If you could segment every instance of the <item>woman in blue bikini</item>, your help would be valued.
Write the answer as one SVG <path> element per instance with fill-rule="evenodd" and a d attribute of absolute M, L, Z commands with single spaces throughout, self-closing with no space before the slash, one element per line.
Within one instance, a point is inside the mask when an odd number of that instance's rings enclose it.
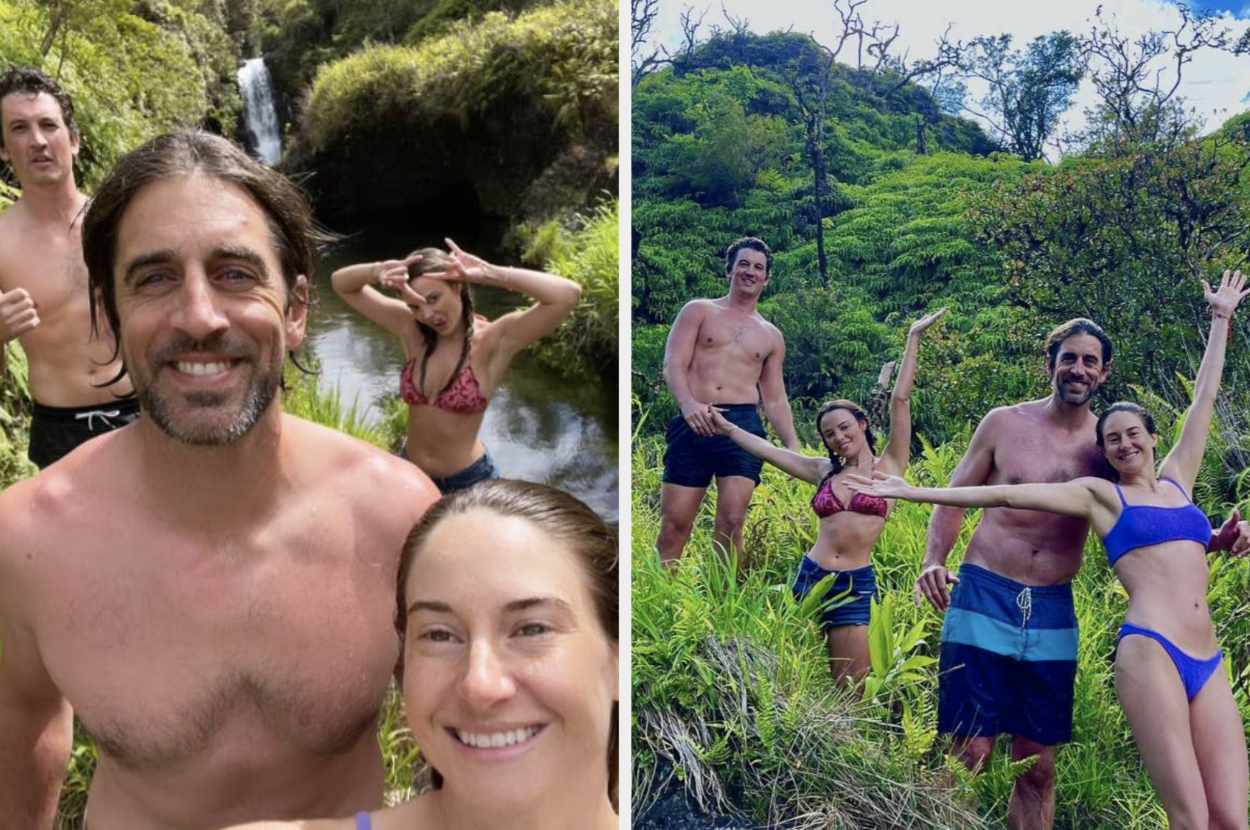
<path fill-rule="evenodd" d="M 469 827 L 515 830 L 617 830 L 620 821 L 612 802 L 617 797 L 619 672 L 618 667 L 618 543 L 615 535 L 591 509 L 574 497 L 544 485 L 498 478 L 442 498 L 431 507 L 409 535 L 401 555 L 397 597 L 404 704 L 412 735 L 433 772 L 434 789 L 397 806 L 335 819 L 249 824 L 234 830 L 456 830 Z"/>
<path fill-rule="evenodd" d="M 1126 618 L 1120 630 L 1115 669 L 1116 688 L 1140 752 L 1173 828 L 1247 830 L 1248 763 L 1244 728 L 1224 670 L 1207 604 L 1206 548 L 1211 532 L 1210 522 L 1189 498 L 1202 460 L 1222 374 L 1232 314 L 1249 291 L 1242 273 L 1225 272 L 1217 290 L 1202 282 L 1214 319 L 1182 434 L 1155 475 L 1154 452 L 1157 441 L 1151 416 L 1137 404 L 1119 402 L 1100 415 L 1096 440 L 1116 473 L 1117 483 L 1091 477 L 1056 483 L 949 488 L 917 488 L 894 476 L 852 477 L 848 487 L 864 495 L 965 507 L 1001 506 L 1054 512 L 1087 519 L 1104 542 L 1109 561 L 1130 596 Z"/>
<path fill-rule="evenodd" d="M 818 486 L 811 505 L 819 520 L 818 536 L 812 549 L 802 557 L 792 592 L 800 601 L 825 575 L 837 574 L 825 598 L 843 596 L 846 600 L 823 612 L 821 623 L 826 636 L 831 670 L 835 681 L 850 680 L 858 684 L 870 667 L 867 630 L 871 600 L 877 593 L 870 553 L 883 528 L 889 507 L 885 499 L 846 492 L 845 496 L 839 494 L 849 473 L 883 471 L 901 475 L 908 463 L 911 437 L 910 396 L 915 374 L 919 340 L 924 331 L 947 310 L 943 308 L 914 322 L 910 329 L 899 374 L 891 396 L 889 440 L 879 458 L 876 454 L 875 439 L 862 408 L 849 400 L 835 400 L 820 408 L 815 425 L 829 456 L 815 457 L 793 452 L 736 427 L 712 407 L 708 409 L 717 429 L 744 449 L 794 477 Z"/>
<path fill-rule="evenodd" d="M 406 443 L 400 453 L 426 472 L 444 494 L 498 475 L 493 460 L 478 436 L 488 404 L 514 356 L 531 343 L 553 332 L 575 307 L 581 296 L 581 287 L 571 280 L 532 270 L 494 265 L 466 252 L 448 238 L 448 250 L 421 248 L 404 259 L 352 265 L 333 272 L 331 286 L 354 310 L 399 337 L 407 359 L 400 375 L 400 396 L 409 406 Z M 494 285 L 535 298 L 535 304 L 490 321 L 475 314 L 469 284 Z M 394 290 L 400 296 L 392 298 L 373 285 Z"/>

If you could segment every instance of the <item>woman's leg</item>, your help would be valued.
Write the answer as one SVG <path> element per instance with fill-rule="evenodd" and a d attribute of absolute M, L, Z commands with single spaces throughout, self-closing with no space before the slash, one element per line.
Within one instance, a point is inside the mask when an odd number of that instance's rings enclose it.
<path fill-rule="evenodd" d="M 843 625 L 827 627 L 827 640 L 831 671 L 836 684 L 846 680 L 858 685 L 871 668 L 868 643 L 868 625 Z"/>
<path fill-rule="evenodd" d="M 1182 682 L 1173 662 L 1160 644 L 1145 636 L 1131 634 L 1120 641 L 1116 655 L 1115 672 L 1116 689 L 1141 755 L 1168 817 L 1170 830 L 1209 830 L 1207 801 L 1190 726 L 1190 708 Z"/>
<path fill-rule="evenodd" d="M 1247 830 L 1247 793 L 1249 776 L 1244 728 L 1226 676 L 1225 667 L 1221 663 L 1190 704 L 1190 723 L 1194 746 L 1208 804 L 1210 830 Z"/>

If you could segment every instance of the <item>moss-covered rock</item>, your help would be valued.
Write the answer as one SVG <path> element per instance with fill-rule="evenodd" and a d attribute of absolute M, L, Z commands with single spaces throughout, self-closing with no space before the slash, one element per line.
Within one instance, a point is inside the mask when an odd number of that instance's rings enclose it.
<path fill-rule="evenodd" d="M 311 92 L 300 135 L 285 162 L 292 170 L 317 172 L 308 184 L 323 216 L 401 209 L 443 210 L 448 202 L 489 214 L 543 219 L 585 207 L 604 189 L 614 189 L 617 128 L 617 5 L 610 0 L 574 0 L 512 16 L 494 11 L 476 23 L 457 22 L 446 35 L 411 46 L 375 46 L 321 68 Z M 541 192 L 550 185 L 559 199 Z"/>

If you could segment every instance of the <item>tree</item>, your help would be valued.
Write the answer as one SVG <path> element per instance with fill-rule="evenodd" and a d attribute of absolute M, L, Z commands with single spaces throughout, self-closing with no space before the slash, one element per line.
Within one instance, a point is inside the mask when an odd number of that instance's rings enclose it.
<path fill-rule="evenodd" d="M 1009 151 L 1028 161 L 1041 158 L 1048 140 L 1056 131 L 1061 117 L 1071 105 L 1073 96 L 1084 73 L 1083 58 L 1080 41 L 1066 30 L 1036 37 L 1023 52 L 1011 49 L 1012 36 L 980 37 L 973 40 L 962 68 L 968 77 L 976 78 L 989 85 L 988 93 L 980 100 L 981 112 L 965 105 L 967 111 L 986 120 Z"/>
<path fill-rule="evenodd" d="M 1180 23 L 1172 28 L 1157 32 L 1151 31 L 1134 38 L 1122 33 L 1099 7 L 1089 33 L 1082 40 L 1090 77 L 1101 101 L 1087 114 L 1091 125 L 1085 139 L 1091 144 L 1113 153 L 1141 142 L 1158 143 L 1168 148 L 1191 136 L 1195 130 L 1192 113 L 1186 111 L 1179 91 L 1184 69 L 1192 60 L 1195 53 L 1204 49 L 1236 49 L 1226 28 L 1210 14 L 1193 12 L 1183 3 L 1177 3 Z"/>

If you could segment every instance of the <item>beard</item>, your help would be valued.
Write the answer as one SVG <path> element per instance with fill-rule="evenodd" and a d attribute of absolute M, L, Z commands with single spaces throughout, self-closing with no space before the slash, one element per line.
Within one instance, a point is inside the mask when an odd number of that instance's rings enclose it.
<path fill-rule="evenodd" d="M 1092 395 L 1096 388 L 1093 384 L 1087 384 L 1083 390 L 1074 390 L 1065 382 L 1055 380 L 1054 387 L 1056 393 L 1061 400 L 1070 405 L 1077 406 L 1083 405 L 1091 399 Z"/>
<path fill-rule="evenodd" d="M 233 443 L 247 434 L 273 401 L 281 384 L 284 362 L 281 349 L 264 366 L 246 345 L 229 342 L 223 335 L 202 342 L 183 337 L 162 347 L 147 361 L 147 366 L 158 366 L 157 373 L 164 370 L 165 364 L 188 352 L 212 352 L 244 360 L 237 368 L 247 373 L 241 379 L 241 393 L 234 388 L 221 390 L 197 390 L 179 392 L 163 389 L 150 373 L 130 372 L 137 398 L 144 413 L 169 437 L 182 443 L 198 446 L 218 446 Z M 239 402 L 232 404 L 232 398 L 237 397 Z"/>

